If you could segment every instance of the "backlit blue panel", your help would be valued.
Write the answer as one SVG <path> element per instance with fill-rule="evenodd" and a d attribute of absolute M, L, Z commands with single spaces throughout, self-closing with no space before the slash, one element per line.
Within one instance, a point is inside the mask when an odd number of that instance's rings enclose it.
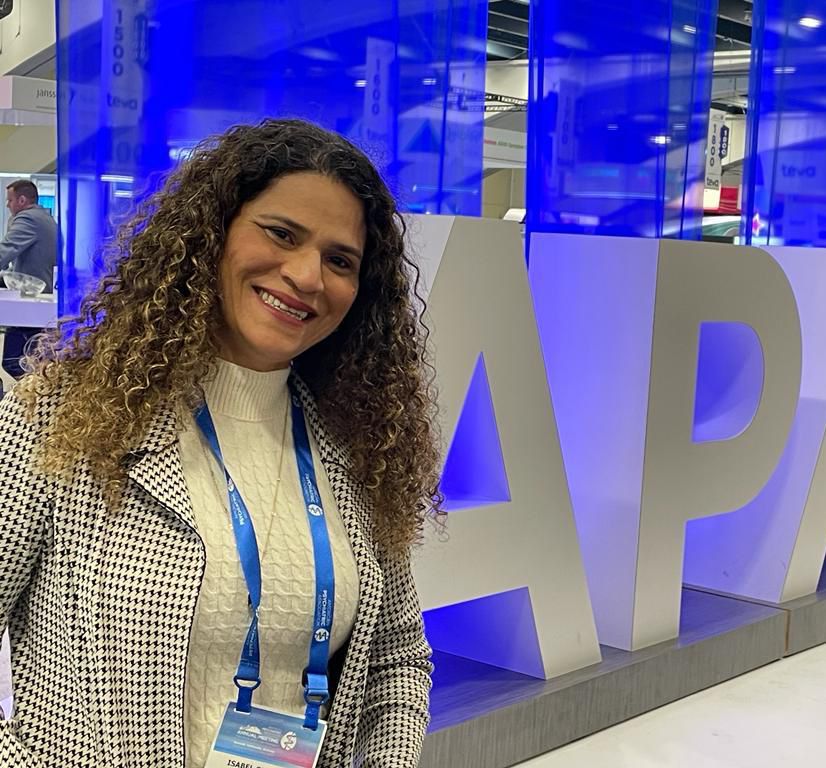
<path fill-rule="evenodd" d="M 538 642 L 529 588 L 525 587 L 424 612 L 425 631 L 432 648 L 542 679 L 544 675 L 541 653 Z M 468 638 L 473 638 L 473 643 L 468 643 Z"/>
<path fill-rule="evenodd" d="M 571 2 L 531 1 L 531 60 L 527 184 L 527 226 L 529 230 L 657 237 L 698 238 L 702 213 L 705 144 L 711 93 L 711 77 L 717 0 L 579 0 Z"/>
<path fill-rule="evenodd" d="M 406 211 L 474 215 L 480 212 L 482 133 L 487 1 L 483 0 L 369 0 L 354 5 L 333 0 L 105 0 L 58 0 L 59 150 L 62 225 L 67 242 L 62 290 L 65 311 L 74 309 L 87 282 L 101 270 L 94 253 L 138 197 L 157 185 L 159 176 L 203 138 L 235 124 L 275 116 L 305 117 L 352 138 L 372 156 Z"/>
<path fill-rule="evenodd" d="M 441 483 L 441 489 L 445 496 L 445 509 L 452 510 L 510 501 L 510 494 L 488 379 L 482 354 L 475 368 L 464 404 L 445 463 Z"/>
<path fill-rule="evenodd" d="M 700 333 L 693 438 L 695 442 L 714 441 L 732 439 L 745 431 L 752 421 L 759 405 L 762 393 L 764 374 L 762 347 L 758 336 L 750 326 L 740 323 L 711 322 L 701 324 Z"/>
<path fill-rule="evenodd" d="M 753 20 L 753 51 L 746 156 L 746 176 L 743 193 L 744 235 L 754 244 L 826 246 L 826 104 L 822 97 L 826 84 L 823 52 L 826 47 L 826 4 L 821 0 L 755 0 Z"/>

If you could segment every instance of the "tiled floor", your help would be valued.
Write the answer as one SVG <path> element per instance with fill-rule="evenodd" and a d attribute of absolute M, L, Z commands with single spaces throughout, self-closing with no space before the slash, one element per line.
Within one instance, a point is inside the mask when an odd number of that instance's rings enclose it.
<path fill-rule="evenodd" d="M 826 645 L 814 649 L 785 659 L 521 764 L 522 768 L 826 768 Z"/>

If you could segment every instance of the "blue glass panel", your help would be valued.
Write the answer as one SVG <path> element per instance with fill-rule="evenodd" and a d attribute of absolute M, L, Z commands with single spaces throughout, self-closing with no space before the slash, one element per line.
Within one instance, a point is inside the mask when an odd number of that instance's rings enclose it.
<path fill-rule="evenodd" d="M 137 198 L 156 187 L 159 176 L 203 138 L 240 122 L 254 122 L 266 116 L 305 117 L 344 134 L 362 146 L 374 159 L 406 211 L 478 215 L 481 208 L 482 129 L 487 5 L 486 0 L 370 0 L 354 6 L 329 0 L 235 0 L 90 0 L 82 3 L 58 0 L 59 160 L 62 224 L 67 238 L 63 281 L 64 312 L 75 309 L 85 283 L 101 270 L 94 253 Z"/>
<path fill-rule="evenodd" d="M 441 489 L 445 496 L 445 509 L 453 510 L 510 501 L 510 495 L 492 399 L 483 358 L 481 354 L 475 368 L 464 404 L 446 460 L 441 482 Z"/>
<path fill-rule="evenodd" d="M 531 0 L 531 60 L 527 184 L 527 230 L 660 237 L 699 237 L 702 212 L 705 143 L 709 110 L 717 0 L 581 0 L 571 3 Z"/>
<path fill-rule="evenodd" d="M 753 20 L 753 51 L 746 155 L 747 161 L 743 196 L 744 202 L 743 234 L 751 243 L 826 246 L 826 105 L 821 96 L 826 86 L 826 69 L 823 65 L 823 51 L 826 46 L 826 7 L 822 0 L 755 0 Z"/>

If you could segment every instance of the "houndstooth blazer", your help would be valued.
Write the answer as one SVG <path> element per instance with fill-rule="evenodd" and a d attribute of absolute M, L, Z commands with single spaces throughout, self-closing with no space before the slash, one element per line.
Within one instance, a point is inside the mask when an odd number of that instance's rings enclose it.
<path fill-rule="evenodd" d="M 0 721 L 0 766 L 8 768 L 178 768 L 184 765 L 184 688 L 189 636 L 205 563 L 205 548 L 198 534 L 179 457 L 176 418 L 171 409 L 160 409 L 139 448 L 127 458 L 128 478 L 119 510 L 107 510 L 101 487 L 85 466 L 78 466 L 69 482 L 59 483 L 37 470 L 31 458 L 54 409 L 57 396 L 42 399 L 32 420 L 13 391 L 0 402 L 0 631 L 7 616 L 10 638 L 15 706 L 13 719 Z M 427 723 L 431 665 L 408 558 L 393 560 L 378 555 L 370 540 L 370 503 L 348 470 L 348 459 L 326 432 L 307 388 L 298 382 L 306 414 L 352 544 L 360 579 L 359 608 L 333 699 L 319 768 L 412 768 L 417 765 Z"/>

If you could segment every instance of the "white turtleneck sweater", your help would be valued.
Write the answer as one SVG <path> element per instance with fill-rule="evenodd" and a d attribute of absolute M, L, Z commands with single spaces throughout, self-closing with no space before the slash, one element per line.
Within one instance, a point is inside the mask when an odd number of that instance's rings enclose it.
<path fill-rule="evenodd" d="M 287 370 L 256 372 L 218 359 L 216 378 L 205 384 L 205 393 L 225 462 L 252 516 L 259 547 L 262 576 L 262 593 L 259 624 L 262 683 L 253 696 L 253 703 L 301 715 L 304 709 L 301 673 L 307 663 L 314 606 L 315 576 L 312 544 L 293 446 Z M 233 681 L 249 624 L 248 593 L 237 553 L 227 501 L 226 481 L 193 419 L 180 438 L 181 458 L 198 529 L 206 548 L 206 567 L 191 634 L 186 681 L 185 721 L 186 768 L 202 768 L 226 706 L 238 693 Z M 331 654 L 343 645 L 353 626 L 358 602 L 358 577 L 354 557 L 315 443 L 311 436 L 317 479 L 326 515 L 333 554 L 336 589 Z"/>

